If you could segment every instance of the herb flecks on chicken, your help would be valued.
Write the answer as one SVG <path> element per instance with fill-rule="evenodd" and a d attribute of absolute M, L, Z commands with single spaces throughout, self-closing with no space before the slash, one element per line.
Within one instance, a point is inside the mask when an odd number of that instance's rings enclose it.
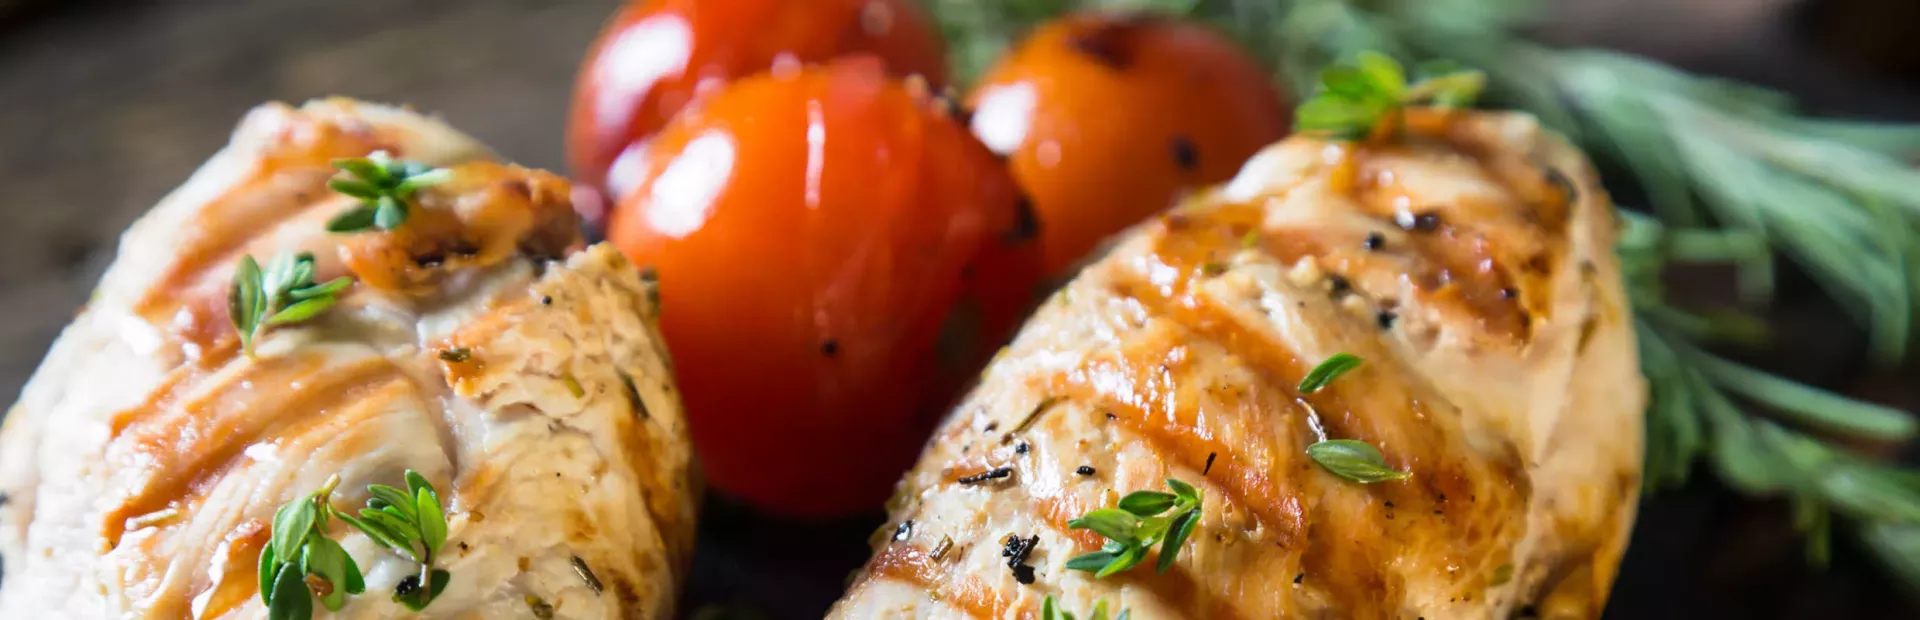
<path fill-rule="evenodd" d="M 1920 125 L 1802 117 L 1784 94 L 1741 83 L 1689 74 L 1645 58 L 1603 50 L 1554 48 L 1525 40 L 1515 33 L 1545 3 L 1529 0 L 1284 0 L 1273 2 L 1197 2 L 1190 0 L 1030 0 L 1002 3 L 928 0 L 960 55 L 963 79 L 1013 34 L 1049 16 L 1079 9 L 1145 8 L 1214 23 L 1264 59 L 1294 92 L 1314 92 L 1326 67 L 1373 52 L 1405 60 L 1452 58 L 1484 71 L 1488 97 L 1497 105 L 1520 107 L 1628 173 L 1623 179 L 1644 189 L 1653 217 L 1631 215 L 1619 249 L 1629 284 L 1644 372 L 1651 382 L 1644 482 L 1649 489 L 1678 485 L 1703 458 L 1721 477 L 1748 494 L 1793 497 L 1819 554 L 1832 512 L 1855 527 L 1869 549 L 1910 584 L 1920 583 L 1920 492 L 1908 483 L 1914 471 L 1871 462 L 1822 437 L 1840 435 L 1885 444 L 1914 437 L 1911 415 L 1843 397 L 1736 364 L 1708 351 L 1708 345 L 1756 346 L 1766 324 L 1737 314 L 1700 312 L 1667 298 L 1659 277 L 1672 264 L 1719 263 L 1739 266 L 1738 286 L 1747 307 L 1764 306 L 1773 294 L 1774 255 L 1782 255 L 1807 271 L 1868 332 L 1871 358 L 1886 365 L 1905 359 L 1920 307 L 1920 265 L 1909 259 L 1920 252 L 1920 175 L 1908 162 L 1920 151 Z M 1392 247 L 1385 238 L 1368 237 L 1367 248 Z"/>

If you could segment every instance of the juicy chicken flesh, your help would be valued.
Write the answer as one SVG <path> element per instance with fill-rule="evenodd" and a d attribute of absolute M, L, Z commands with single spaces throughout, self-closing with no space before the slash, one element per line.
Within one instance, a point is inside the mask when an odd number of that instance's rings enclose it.
<path fill-rule="evenodd" d="M 1044 595 L 1083 618 L 1100 600 L 1137 618 L 1504 618 L 1528 609 L 1546 618 L 1598 616 L 1624 548 L 1638 489 L 1644 392 L 1613 246 L 1615 216 L 1585 157 L 1525 115 L 1415 112 L 1399 141 L 1352 146 L 1295 137 L 1259 153 L 1227 186 L 1207 191 L 1129 234 L 1047 303 L 957 409 L 903 483 L 873 557 L 831 617 L 1038 617 Z M 1168 572 L 1156 575 L 1157 552 L 1131 571 L 1100 579 L 1063 565 L 1106 541 L 1066 522 L 1138 489 L 1164 490 L 1167 477 L 1190 482 L 1203 492 L 1202 520 Z M 1321 438 L 1365 440 L 1411 479 L 1367 485 L 1338 478 L 1306 457 L 1305 447 Z M 1316 363 L 1344 351 L 1365 363 L 1314 394 L 1296 387 Z M 1009 537 L 1037 540 L 1025 561 L 1036 578 L 1019 584 L 1005 551 Z M 970 483 L 958 479 L 1003 467 L 1012 475 Z"/>
<path fill-rule="evenodd" d="M 0 554 L 7 570 L 0 586 L 0 618 L 264 618 L 255 565 L 275 510 L 340 475 L 334 506 L 348 510 L 365 503 L 368 483 L 403 486 L 401 472 L 416 469 L 440 489 L 451 531 L 437 566 L 452 573 L 450 585 L 419 618 L 522 618 L 544 603 L 556 618 L 667 617 L 691 550 L 695 500 L 683 419 L 645 281 L 614 250 L 579 247 L 566 181 L 549 174 L 490 162 L 485 148 L 439 122 L 404 110 L 331 99 L 296 109 L 275 103 L 253 110 L 221 152 L 128 231 L 93 300 L 60 337 L 0 430 Z M 264 262 L 282 250 L 315 253 L 319 282 L 350 273 L 359 281 L 332 310 L 313 321 L 268 332 L 251 358 L 242 354 L 225 309 L 228 281 L 243 252 Z M 393 231 L 328 235 L 323 223 L 355 202 L 326 188 L 331 159 L 377 151 L 452 169 L 452 179 L 417 193 L 411 219 Z M 334 618 L 415 617 L 389 595 L 416 565 L 336 520 L 330 530 L 366 573 L 367 589 Z M 467 361 L 443 361 L 437 354 L 459 346 L 472 351 Z M 575 564 L 586 566 L 600 583 L 590 584 Z"/>

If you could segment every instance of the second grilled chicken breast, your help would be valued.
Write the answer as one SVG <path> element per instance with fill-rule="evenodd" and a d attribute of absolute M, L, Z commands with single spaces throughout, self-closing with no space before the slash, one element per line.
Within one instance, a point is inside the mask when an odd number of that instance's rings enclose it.
<path fill-rule="evenodd" d="M 691 551 L 696 497 L 684 424 L 647 284 L 633 266 L 604 246 L 581 251 L 565 180 L 543 172 L 490 162 L 484 148 L 437 121 L 407 111 L 331 99 L 297 109 L 277 104 L 254 109 L 221 152 L 128 232 L 94 299 L 59 339 L 0 431 L 0 553 L 7 569 L 0 590 L 0 618 L 264 618 L 256 567 L 277 509 L 340 477 L 333 505 L 349 512 L 365 502 L 369 483 L 404 486 L 402 472 L 415 469 L 439 489 L 450 530 L 436 567 L 451 574 L 446 590 L 418 615 L 389 598 L 418 566 L 336 519 L 328 530 L 365 572 L 366 594 L 350 597 L 334 618 L 667 618 Z M 228 316 L 227 290 L 239 258 L 312 251 L 320 281 L 347 274 L 359 280 L 331 310 L 308 322 L 273 329 L 245 355 Z M 450 169 L 450 179 L 415 193 L 411 217 L 394 230 L 329 235 L 325 222 L 357 202 L 328 189 L 332 159 L 378 151 Z"/>
<path fill-rule="evenodd" d="M 1083 618 L 1101 601 L 1136 618 L 1504 618 L 1526 610 L 1547 617 L 1595 617 L 1602 609 L 1630 529 L 1638 490 L 1644 396 L 1626 300 L 1612 249 L 1615 216 L 1585 157 L 1526 115 L 1410 111 L 1408 137 L 1358 146 L 1296 137 L 1262 151 L 1228 185 L 1202 194 L 1128 235 L 1047 303 L 936 435 L 917 468 L 905 478 L 874 556 L 831 617 L 1037 618 L 1045 595 Z M 1203 495 L 1199 524 L 1165 575 L 1154 572 L 1157 554 L 1132 570 L 1103 578 L 1066 568 L 1069 558 L 1101 548 L 1104 538 L 1067 522 L 1136 490 L 1165 490 L 1168 477 L 1189 482 Z M 1337 477 L 1308 457 L 1306 447 L 1327 438 L 1362 440 L 1380 449 L 1388 466 L 1412 474 L 1404 481 L 1363 484 Z M 1321 391 L 1305 394 L 1297 385 L 1317 363 L 1343 351 L 1365 362 Z"/>

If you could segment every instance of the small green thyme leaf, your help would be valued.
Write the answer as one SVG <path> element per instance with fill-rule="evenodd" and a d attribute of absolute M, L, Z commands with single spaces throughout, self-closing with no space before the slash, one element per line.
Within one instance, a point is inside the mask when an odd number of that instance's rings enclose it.
<path fill-rule="evenodd" d="M 252 256 L 244 254 L 235 270 L 229 290 L 228 307 L 229 317 L 240 339 L 243 351 L 251 357 L 255 342 L 266 328 L 309 321 L 337 304 L 339 294 L 351 286 L 353 279 L 343 276 L 324 284 L 316 284 L 313 280 L 316 270 L 314 256 L 310 253 L 291 254 L 284 252 L 275 256 L 264 271 Z"/>
<path fill-rule="evenodd" d="M 1297 387 L 1300 392 L 1306 394 L 1314 393 L 1322 389 L 1333 380 L 1361 365 L 1363 361 L 1358 357 L 1344 352 L 1333 355 L 1314 367 L 1301 381 Z"/>
<path fill-rule="evenodd" d="M 276 572 L 272 583 L 270 603 L 267 604 L 269 620 L 311 620 L 313 613 L 312 594 L 304 580 L 299 567 L 292 563 L 283 563 Z"/>
<path fill-rule="evenodd" d="M 1197 511 L 1188 511 L 1177 516 L 1169 526 L 1169 534 L 1162 544 L 1156 569 L 1157 573 L 1164 574 L 1172 565 L 1179 552 L 1183 547 L 1185 540 L 1189 537 L 1199 521 L 1199 515 Z"/>
<path fill-rule="evenodd" d="M 1354 65 L 1331 65 L 1320 73 L 1319 91 L 1296 109 L 1296 125 L 1300 130 L 1342 140 L 1359 139 L 1372 133 L 1381 123 L 1398 118 L 1399 109 L 1411 106 L 1462 107 L 1471 105 L 1485 87 L 1486 78 L 1483 73 L 1452 66 L 1444 73 L 1422 72 L 1421 80 L 1408 84 L 1405 68 L 1391 57 L 1372 51 L 1363 51 L 1356 55 Z M 1444 65 L 1423 65 L 1423 69 L 1433 69 Z"/>
<path fill-rule="evenodd" d="M 1180 499 L 1177 495 L 1154 491 L 1141 490 L 1130 493 L 1120 499 L 1118 505 L 1121 510 L 1142 517 L 1152 516 L 1163 512 L 1172 506 Z"/>
<path fill-rule="evenodd" d="M 1068 524 L 1070 528 L 1091 530 L 1111 540 L 1129 542 L 1137 540 L 1136 532 L 1141 523 L 1141 518 L 1125 510 L 1114 508 L 1092 510 L 1083 516 L 1069 521 Z"/>
<path fill-rule="evenodd" d="M 1070 528 L 1091 530 L 1110 540 L 1099 550 L 1070 558 L 1066 564 L 1067 569 L 1093 572 L 1100 578 L 1131 569 L 1142 562 L 1153 547 L 1161 546 L 1157 571 L 1164 572 L 1171 565 L 1199 518 L 1201 503 L 1200 491 L 1180 480 L 1168 479 L 1167 484 L 1175 493 L 1142 490 L 1130 493 L 1121 499 L 1117 508 L 1097 509 L 1068 522 Z"/>
<path fill-rule="evenodd" d="M 1410 473 L 1391 469 L 1386 465 L 1384 457 L 1378 449 L 1362 441 L 1350 439 L 1337 439 L 1316 442 L 1307 448 L 1307 455 L 1331 473 L 1356 482 L 1371 483 L 1400 480 L 1410 477 Z"/>
<path fill-rule="evenodd" d="M 440 551 L 450 532 L 439 493 L 421 473 L 407 469 L 403 475 L 407 490 L 376 484 L 368 485 L 369 500 L 357 517 L 333 509 L 331 513 L 384 547 L 406 556 L 418 564 L 417 573 L 404 578 L 396 588 L 392 599 L 415 611 L 421 611 L 434 600 L 450 580 L 450 573 L 433 568 Z"/>
<path fill-rule="evenodd" d="M 361 200 L 358 205 L 332 218 L 327 225 L 328 232 L 351 233 L 375 229 L 392 230 L 402 225 L 409 219 L 411 207 L 407 200 L 420 189 L 443 182 L 451 177 L 451 171 L 437 169 L 420 162 L 393 159 L 384 151 L 377 151 L 364 158 L 335 159 L 332 164 L 348 176 L 330 180 L 328 186 L 338 193 Z"/>
<path fill-rule="evenodd" d="M 468 362 L 472 357 L 471 349 L 466 347 L 454 347 L 443 350 L 438 353 L 438 358 L 444 361 L 456 363 Z"/>

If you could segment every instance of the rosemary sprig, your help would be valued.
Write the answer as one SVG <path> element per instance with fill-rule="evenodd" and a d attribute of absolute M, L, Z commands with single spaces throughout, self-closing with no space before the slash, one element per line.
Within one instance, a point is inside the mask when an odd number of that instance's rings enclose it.
<path fill-rule="evenodd" d="M 1529 111 L 1603 160 L 1617 162 L 1645 192 L 1658 219 L 1632 216 L 1619 248 L 1634 305 L 1643 369 L 1653 389 L 1647 420 L 1647 487 L 1651 490 L 1684 481 L 1693 462 L 1703 458 L 1734 487 L 1751 494 L 1794 498 L 1817 559 L 1832 517 L 1840 517 L 1895 574 L 1920 591 L 1920 519 L 1909 510 L 1920 495 L 1920 471 L 1881 466 L 1786 425 L 1883 441 L 1905 441 L 1915 434 L 1907 414 L 1824 392 L 1707 354 L 1706 342 L 1764 343 L 1765 324 L 1739 315 L 1707 316 L 1665 302 L 1657 281 L 1669 264 L 1707 261 L 1739 264 L 1738 286 L 1748 304 L 1766 304 L 1772 293 L 1774 251 L 1804 267 L 1869 332 L 1872 357 L 1884 363 L 1905 358 L 1920 308 L 1920 188 L 1920 174 L 1904 162 L 1920 151 L 1920 125 L 1855 122 L 1798 117 L 1788 96 L 1747 85 L 1690 75 L 1643 58 L 1603 51 L 1549 48 L 1522 39 L 1513 33 L 1541 4 L 1535 0 L 1015 0 L 1005 3 L 923 0 L 934 8 L 967 69 L 1035 22 L 1071 10 L 1145 8 L 1214 23 L 1272 65 L 1294 93 L 1313 93 L 1324 68 L 1371 49 L 1399 59 L 1453 58 L 1484 70 L 1491 99 Z"/>
<path fill-rule="evenodd" d="M 1041 620 L 1077 620 L 1075 614 L 1062 608 L 1051 594 L 1043 598 Z M 1109 620 L 1107 600 L 1102 599 L 1097 602 L 1088 616 L 1088 620 Z M 1130 620 L 1130 609 L 1123 608 L 1117 616 L 1113 616 L 1110 620 Z"/>
<path fill-rule="evenodd" d="M 234 273 L 229 291 L 228 305 L 229 317 L 239 335 L 245 355 L 253 356 L 253 344 L 263 330 L 269 327 L 304 322 L 317 316 L 336 304 L 339 294 L 352 284 L 353 279 L 343 276 L 320 285 L 314 282 L 315 269 L 314 256 L 310 253 L 281 253 L 272 260 L 264 271 L 251 255 L 244 255 Z"/>
<path fill-rule="evenodd" d="M 1164 574 L 1171 566 L 1185 541 L 1197 526 L 1201 507 L 1201 495 L 1197 489 L 1177 479 L 1167 479 L 1167 484 L 1173 493 L 1143 490 L 1130 493 L 1120 499 L 1117 508 L 1097 509 L 1067 523 L 1071 529 L 1090 529 L 1110 540 L 1100 550 L 1076 556 L 1065 563 L 1068 569 L 1094 572 L 1097 579 L 1136 567 L 1157 543 L 1161 546 L 1156 571 Z"/>
<path fill-rule="evenodd" d="M 420 162 L 394 159 L 385 151 L 376 151 L 365 158 L 337 158 L 331 163 L 345 174 L 329 181 L 328 186 L 334 191 L 363 200 L 359 205 L 334 217 L 325 225 L 328 231 L 338 233 L 358 232 L 372 229 L 391 230 L 403 224 L 410 215 L 409 199 L 418 189 L 446 181 L 451 173 L 445 169 L 437 169 Z"/>

